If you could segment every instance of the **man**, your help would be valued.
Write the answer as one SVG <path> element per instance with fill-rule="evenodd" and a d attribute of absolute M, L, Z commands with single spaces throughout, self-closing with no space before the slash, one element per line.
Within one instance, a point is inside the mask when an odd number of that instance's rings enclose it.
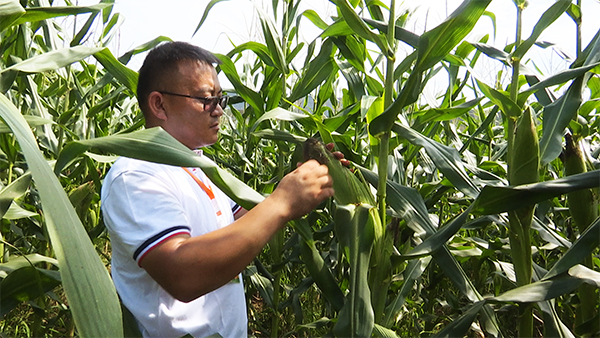
<path fill-rule="evenodd" d="M 224 337 L 247 336 L 247 324 L 245 300 L 240 273 L 287 221 L 303 216 L 325 199 L 333 195 L 332 182 L 326 167 L 314 161 L 308 161 L 283 178 L 275 191 L 250 211 L 242 210 L 209 181 L 199 168 L 182 168 L 120 157 L 113 166 L 104 181 L 102 192 L 102 208 L 112 245 L 112 276 L 118 292 L 125 306 L 133 313 L 144 336 L 180 337 L 188 333 L 197 338 L 218 334 Z M 160 126 L 181 143 L 201 154 L 200 148 L 217 142 L 220 118 L 226 105 L 214 66 L 219 61 L 213 54 L 184 42 L 173 42 L 160 45 L 149 52 L 139 73 L 137 97 L 148 127 Z"/>

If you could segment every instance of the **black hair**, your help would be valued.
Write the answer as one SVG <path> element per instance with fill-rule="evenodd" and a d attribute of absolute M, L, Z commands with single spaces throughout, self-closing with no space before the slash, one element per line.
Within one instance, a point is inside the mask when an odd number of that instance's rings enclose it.
<path fill-rule="evenodd" d="M 137 97 L 139 105 L 143 112 L 146 110 L 148 96 L 153 91 L 164 89 L 159 87 L 166 77 L 176 71 L 179 63 L 183 61 L 198 61 L 209 65 L 220 64 L 220 60 L 212 53 L 204 49 L 185 42 L 167 42 L 159 45 L 151 50 L 147 55 L 141 68 L 140 67 L 137 88 Z"/>

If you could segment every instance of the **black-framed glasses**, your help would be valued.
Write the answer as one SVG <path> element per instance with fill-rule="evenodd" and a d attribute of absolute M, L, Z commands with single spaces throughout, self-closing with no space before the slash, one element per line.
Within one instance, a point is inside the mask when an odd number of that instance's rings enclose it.
<path fill-rule="evenodd" d="M 159 93 L 177 96 L 190 98 L 202 101 L 205 105 L 208 105 L 215 108 L 217 103 L 223 110 L 227 107 L 229 99 L 229 96 L 210 96 L 206 97 L 194 96 L 183 94 L 176 93 L 165 91 L 159 91 Z"/>

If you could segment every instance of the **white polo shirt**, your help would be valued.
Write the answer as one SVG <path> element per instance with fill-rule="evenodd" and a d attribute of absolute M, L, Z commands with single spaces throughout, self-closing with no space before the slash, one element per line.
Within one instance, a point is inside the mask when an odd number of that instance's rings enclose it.
<path fill-rule="evenodd" d="M 188 333 L 195 337 L 205 337 L 217 333 L 224 337 L 247 337 L 247 320 L 244 290 L 240 276 L 234 281 L 189 303 L 180 302 L 174 298 L 152 279 L 140 265 L 146 253 L 170 237 L 180 234 L 201 235 L 231 224 L 234 220 L 233 214 L 241 208 L 211 183 L 199 168 L 188 169 L 213 190 L 217 206 L 222 214 L 218 216 L 208 195 L 200 186 L 183 168 L 121 157 L 115 162 L 104 181 L 101 195 L 104 220 L 110 235 L 112 250 L 112 275 L 115 286 L 124 304 L 133 314 L 144 337 L 180 337 Z"/>

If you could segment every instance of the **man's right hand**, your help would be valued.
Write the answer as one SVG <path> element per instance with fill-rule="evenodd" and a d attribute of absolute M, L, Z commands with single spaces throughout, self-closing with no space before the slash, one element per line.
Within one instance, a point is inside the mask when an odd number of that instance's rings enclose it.
<path fill-rule="evenodd" d="M 322 165 L 313 159 L 304 163 L 283 178 L 276 189 L 269 198 L 275 198 L 280 204 L 285 217 L 290 220 L 298 218 L 310 212 L 320 203 L 334 194 L 332 178 L 328 175 L 328 169 L 326 165 Z"/>

